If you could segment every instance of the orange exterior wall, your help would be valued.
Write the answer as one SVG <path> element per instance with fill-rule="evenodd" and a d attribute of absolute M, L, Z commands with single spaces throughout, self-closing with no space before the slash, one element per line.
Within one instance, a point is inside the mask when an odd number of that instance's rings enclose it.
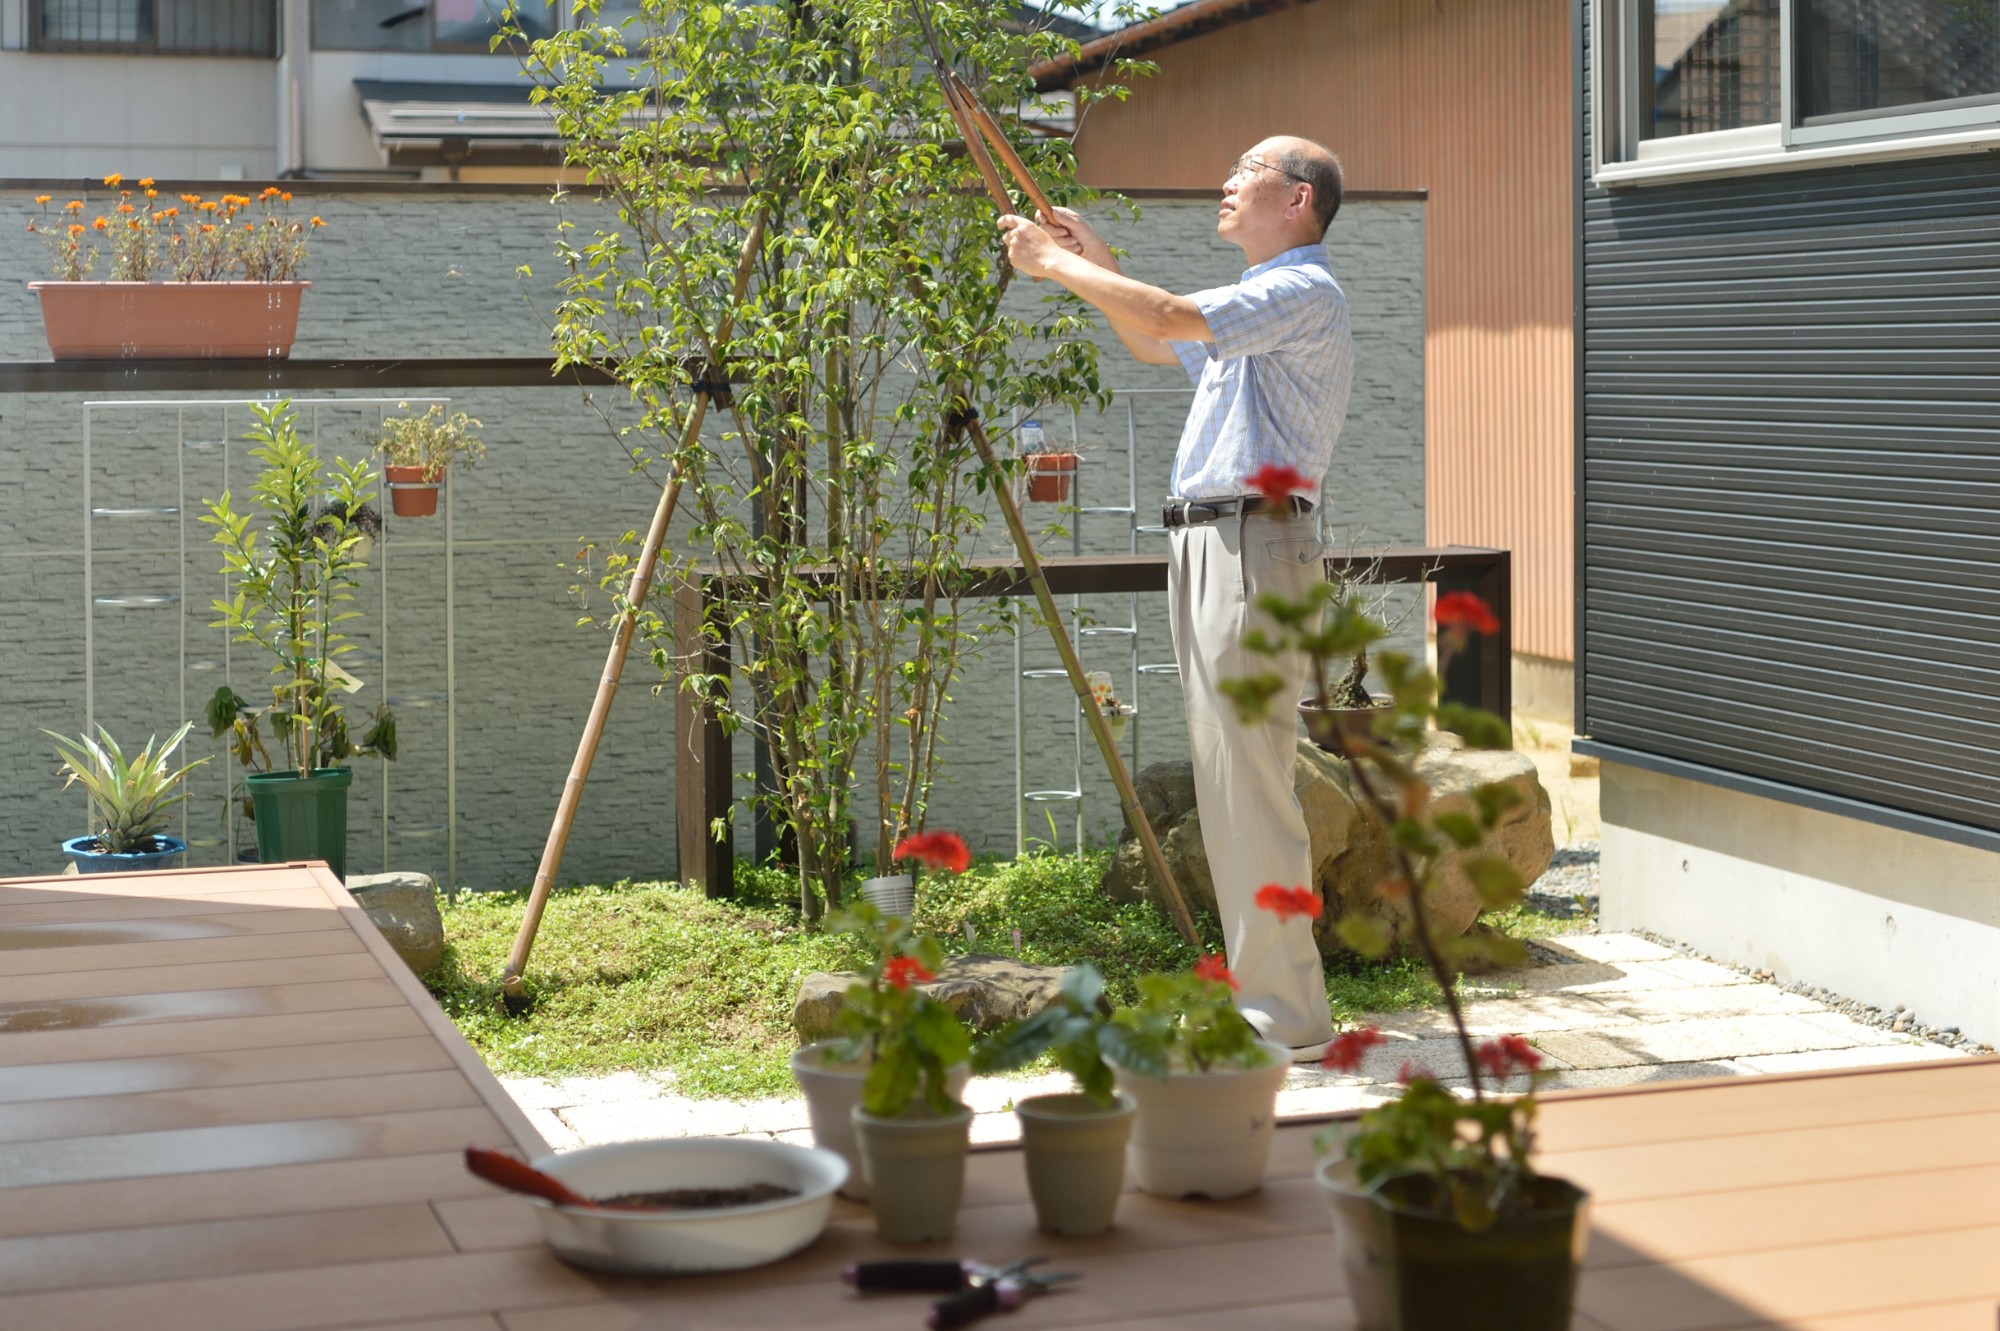
<path fill-rule="evenodd" d="M 1557 0 L 1318 0 L 1147 52 L 1161 72 L 1135 81 L 1129 100 L 1092 105 L 1076 138 L 1085 181 L 1110 188 L 1218 187 L 1230 162 L 1268 133 L 1296 133 L 1321 141 L 1340 154 L 1349 190 L 1426 190 L 1426 511 L 1430 542 L 1504 547 L 1514 552 L 1514 650 L 1567 661 L 1573 657 L 1572 568 L 1571 73 L 1569 8 Z"/>

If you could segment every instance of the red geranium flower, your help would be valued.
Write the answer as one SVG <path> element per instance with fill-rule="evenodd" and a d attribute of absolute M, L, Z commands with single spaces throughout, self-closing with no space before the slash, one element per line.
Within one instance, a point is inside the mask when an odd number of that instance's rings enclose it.
<path fill-rule="evenodd" d="M 1330 1070 L 1349 1074 L 1357 1072 L 1368 1048 L 1387 1044 L 1387 1039 L 1378 1029 L 1371 1026 L 1342 1033 L 1330 1044 L 1321 1065 Z"/>
<path fill-rule="evenodd" d="M 1455 591 L 1439 594 L 1434 611 L 1434 621 L 1440 629 L 1461 629 L 1484 635 L 1497 633 L 1501 626 L 1491 609 L 1473 592 Z"/>
<path fill-rule="evenodd" d="M 1218 981 L 1226 984 L 1233 990 L 1241 988 L 1227 966 L 1225 957 L 1220 954 L 1209 954 L 1202 957 L 1194 966 L 1194 974 L 1201 979 L 1209 981 Z"/>
<path fill-rule="evenodd" d="M 1406 1060 L 1402 1063 L 1395 1081 L 1406 1086 L 1418 1079 L 1435 1080 L 1434 1074 L 1423 1064 Z"/>
<path fill-rule="evenodd" d="M 883 969 L 883 980 L 898 990 L 907 990 L 913 982 L 926 982 L 935 979 L 935 974 L 927 969 L 917 959 L 906 956 L 897 956 L 888 960 Z"/>
<path fill-rule="evenodd" d="M 1289 465 L 1266 464 L 1244 478 L 1246 486 L 1272 502 L 1281 502 L 1295 494 L 1307 494 L 1313 492 L 1313 484 L 1305 475 Z"/>
<path fill-rule="evenodd" d="M 1318 893 L 1306 887 L 1287 888 L 1274 883 L 1260 888 L 1253 899 L 1257 907 L 1272 912 L 1283 923 L 1300 916 L 1315 920 L 1322 914 L 1323 902 Z"/>
<path fill-rule="evenodd" d="M 929 869 L 947 869 L 954 873 L 964 873 L 972 863 L 969 849 L 961 837 L 949 831 L 909 835 L 896 845 L 892 854 L 895 861 L 913 857 Z"/>
<path fill-rule="evenodd" d="M 1475 1056 L 1482 1069 L 1497 1079 L 1504 1079 L 1518 1072 L 1532 1073 L 1540 1067 L 1543 1058 L 1522 1035 L 1507 1035 L 1483 1043 L 1476 1048 Z"/>

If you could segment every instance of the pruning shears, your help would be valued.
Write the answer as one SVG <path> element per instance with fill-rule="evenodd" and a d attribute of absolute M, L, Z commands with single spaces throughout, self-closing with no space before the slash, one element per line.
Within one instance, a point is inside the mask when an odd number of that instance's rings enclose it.
<path fill-rule="evenodd" d="M 912 12 L 918 21 L 945 104 L 990 195 L 1002 213 L 1016 213 L 1017 207 L 1000 176 L 993 159 L 997 156 L 1027 195 L 1034 208 L 1053 221 L 1055 209 L 994 118 L 946 60 L 923 0 L 911 0 Z"/>
<path fill-rule="evenodd" d="M 948 1296 L 935 1302 L 925 1325 L 936 1331 L 946 1331 L 967 1325 L 992 1312 L 1016 1310 L 1028 1296 L 1081 1277 L 1079 1272 L 1035 1272 L 1029 1269 L 1049 1259 L 1039 1255 L 998 1267 L 974 1260 L 916 1260 L 871 1262 L 847 1266 L 841 1273 L 841 1281 L 860 1292 L 944 1292 Z"/>

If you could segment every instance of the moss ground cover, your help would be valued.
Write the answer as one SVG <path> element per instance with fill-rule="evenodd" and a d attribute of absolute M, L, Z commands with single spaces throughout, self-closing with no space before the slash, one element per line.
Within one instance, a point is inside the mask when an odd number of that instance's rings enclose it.
<path fill-rule="evenodd" d="M 635 1070 L 670 1072 L 683 1095 L 749 1098 L 794 1090 L 785 1062 L 795 1044 L 789 1017 L 800 980 L 811 971 L 852 969 L 861 959 L 853 938 L 803 926 L 795 906 L 795 883 L 786 875 L 739 866 L 739 899 L 715 902 L 673 883 L 634 881 L 559 889 L 550 899 L 527 972 L 534 1008 L 523 1017 L 507 1017 L 500 1004 L 499 976 L 525 908 L 524 892 L 468 894 L 445 906 L 446 961 L 427 978 L 446 1011 L 495 1071 L 508 1075 L 572 1076 Z M 1197 955 L 1150 906 L 1113 906 L 1096 891 L 1107 857 L 1099 853 L 1080 859 L 1050 856 L 978 863 L 964 876 L 929 875 L 920 881 L 918 919 L 950 952 L 1016 953 L 1025 961 L 1057 966 L 1090 959 L 1104 972 L 1113 1001 L 1129 1000 L 1139 973 L 1190 967 Z M 1328 982 L 1336 1019 L 1431 1005 L 1439 996 L 1418 962 L 1356 958 L 1329 963 Z M 1222 950 L 1213 917 L 1199 919 L 1209 950 Z"/>

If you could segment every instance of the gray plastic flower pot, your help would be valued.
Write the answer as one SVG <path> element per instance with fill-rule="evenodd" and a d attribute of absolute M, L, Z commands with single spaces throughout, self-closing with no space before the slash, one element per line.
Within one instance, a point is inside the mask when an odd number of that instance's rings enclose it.
<path fill-rule="evenodd" d="M 1053 1235 L 1079 1237 L 1103 1233 L 1112 1227 L 1124 1183 L 1125 1155 L 1137 1106 L 1129 1096 L 1120 1095 L 1109 1109 L 1081 1094 L 1057 1094 L 1025 1098 L 1014 1107 L 1020 1121 L 1029 1187 L 1040 1230 Z"/>

